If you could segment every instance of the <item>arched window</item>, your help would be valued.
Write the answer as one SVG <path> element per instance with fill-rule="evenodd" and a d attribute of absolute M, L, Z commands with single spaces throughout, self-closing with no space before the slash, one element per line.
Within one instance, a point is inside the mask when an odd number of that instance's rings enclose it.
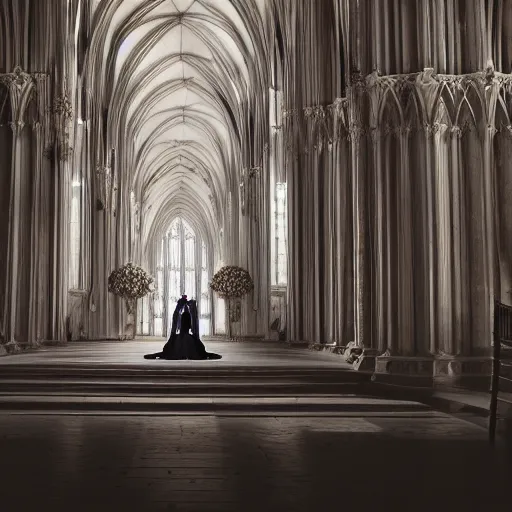
<path fill-rule="evenodd" d="M 282 93 L 276 89 L 280 73 L 276 72 L 280 65 L 280 61 L 276 60 L 274 64 L 276 66 L 275 86 L 269 90 L 270 102 L 270 127 L 272 135 L 272 143 L 270 147 L 271 189 L 271 286 L 279 288 L 287 286 L 287 189 L 284 154 L 284 142 L 282 130 Z"/>
<path fill-rule="evenodd" d="M 274 191 L 273 214 L 273 231 L 272 258 L 272 285 L 287 285 L 287 183 L 276 183 Z"/>
<path fill-rule="evenodd" d="M 156 273 L 156 291 L 154 295 L 153 316 L 154 327 L 153 331 L 156 336 L 168 336 L 172 325 L 172 317 L 177 300 L 184 294 L 197 301 L 198 309 L 200 335 L 210 335 L 212 330 L 211 319 L 211 293 L 208 285 L 210 278 L 209 256 L 206 243 L 202 239 L 184 219 L 178 217 L 172 223 L 160 246 L 159 263 Z"/>
<path fill-rule="evenodd" d="M 70 241 L 68 287 L 76 290 L 82 288 L 81 269 L 81 250 L 82 228 L 81 222 L 82 214 L 82 183 L 80 173 L 76 172 L 71 185 L 71 200 L 70 223 Z"/>
<path fill-rule="evenodd" d="M 74 147 L 75 147 L 73 168 L 71 177 L 69 231 L 69 249 L 68 272 L 68 288 L 71 290 L 83 290 L 85 281 L 83 260 L 84 244 L 84 233 L 85 229 L 84 218 L 85 190 L 83 169 L 85 168 L 84 161 L 84 155 L 81 150 L 85 133 L 85 126 L 82 120 L 78 118 L 75 134 Z"/>

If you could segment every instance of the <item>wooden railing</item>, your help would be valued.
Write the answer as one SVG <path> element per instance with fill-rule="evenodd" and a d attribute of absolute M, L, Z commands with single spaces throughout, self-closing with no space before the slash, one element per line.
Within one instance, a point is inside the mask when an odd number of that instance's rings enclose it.
<path fill-rule="evenodd" d="M 493 344 L 493 361 L 489 423 L 489 439 L 491 443 L 495 443 L 497 423 L 500 418 L 499 407 L 501 401 L 511 405 L 510 399 L 512 390 L 512 307 L 495 300 L 494 315 Z"/>

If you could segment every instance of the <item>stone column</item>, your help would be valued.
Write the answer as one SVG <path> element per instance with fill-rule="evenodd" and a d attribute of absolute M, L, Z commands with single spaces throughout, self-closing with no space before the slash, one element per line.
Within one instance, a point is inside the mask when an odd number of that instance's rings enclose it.
<path fill-rule="evenodd" d="M 399 131 L 400 165 L 398 180 L 399 185 L 398 224 L 398 267 L 399 275 L 398 302 L 399 308 L 398 317 L 399 321 L 398 330 L 398 342 L 400 353 L 405 356 L 415 355 L 415 340 L 413 280 L 412 235 L 412 194 L 410 173 L 412 172 L 409 155 L 409 138 L 411 130 L 410 126 L 406 125 L 401 127 Z"/>
<path fill-rule="evenodd" d="M 52 340 L 66 341 L 66 328 L 68 293 L 69 243 L 69 210 L 70 184 L 69 161 L 74 151 L 70 144 L 69 125 L 73 121 L 74 113 L 71 103 L 66 91 L 54 99 L 52 111 L 55 130 L 55 139 L 54 154 L 55 162 L 54 175 L 52 183 L 53 208 L 51 215 L 53 225 L 51 242 L 52 264 L 50 281 L 51 285 L 51 316 L 50 335 Z"/>
<path fill-rule="evenodd" d="M 244 174 L 241 191 L 242 208 L 239 224 L 239 258 L 240 266 L 248 270 L 254 282 L 255 289 L 240 300 L 241 312 L 240 331 L 236 336 L 247 340 L 263 340 L 266 334 L 268 321 L 264 322 L 267 307 L 262 307 L 261 301 L 266 299 L 267 284 L 269 276 L 267 269 L 267 263 L 264 259 L 268 248 L 267 220 L 262 211 L 262 204 L 263 197 L 267 197 L 265 190 L 266 185 L 262 165 L 252 165 Z M 237 307 L 234 300 L 233 308 Z M 266 158 L 265 152 L 262 158 Z"/>
<path fill-rule="evenodd" d="M 32 190 L 32 196 L 33 206 L 31 218 L 31 245 L 30 249 L 32 256 L 30 266 L 29 313 L 28 311 L 28 337 L 29 343 L 33 346 L 37 346 L 38 342 L 37 338 L 38 332 L 38 303 L 45 298 L 40 296 L 39 285 L 38 260 L 36 256 L 39 252 L 41 232 L 39 218 L 41 214 L 40 194 L 43 150 L 44 152 L 43 127 L 41 121 L 37 121 L 32 124 L 34 134 L 35 146 L 34 150 L 35 160 Z"/>
<path fill-rule="evenodd" d="M 20 187 L 21 173 L 21 135 L 25 125 L 25 111 L 31 96 L 34 85 L 32 77 L 17 66 L 12 73 L 0 75 L 0 84 L 4 84 L 8 88 L 11 107 L 11 126 L 13 133 L 11 160 L 11 178 L 10 183 L 8 228 L 5 294 L 3 317 L 3 331 L 2 335 L 4 344 L 3 350 L 10 352 L 18 351 L 19 347 L 16 338 L 17 301 L 19 292 L 18 287 L 19 253 L 20 249 L 19 226 L 21 214 L 21 191 Z"/>
<path fill-rule="evenodd" d="M 483 169 L 473 169 L 473 178 L 480 172 L 481 180 L 481 218 L 467 219 L 466 208 L 455 209 L 454 220 L 455 234 L 462 232 L 464 238 L 455 237 L 455 255 L 459 257 L 461 266 L 455 264 L 453 280 L 455 291 L 453 310 L 455 325 L 453 342 L 446 344 L 439 350 L 436 358 L 434 375 L 436 382 L 461 385 L 465 387 L 476 387 L 487 390 L 492 361 L 490 355 L 492 339 L 492 327 L 494 296 L 500 296 L 500 284 L 496 234 L 495 173 L 494 150 L 494 138 L 497 131 L 495 127 L 495 111 L 500 84 L 491 67 L 484 72 L 474 75 L 469 78 L 478 88 L 485 111 L 484 119 L 479 120 L 481 125 L 477 127 L 482 146 L 482 157 Z M 481 292 L 474 290 L 483 299 L 478 301 L 478 313 L 485 323 L 478 331 L 477 336 L 468 329 L 468 308 L 469 294 L 465 283 L 472 278 L 467 274 L 465 246 L 465 226 L 472 221 L 481 223 L 483 238 L 481 248 L 483 248 L 482 263 L 482 277 L 474 286 L 480 288 Z M 461 147 L 458 136 L 453 149 L 452 174 L 454 178 L 453 183 L 464 192 L 468 187 L 465 174 L 459 170 L 458 155 Z M 469 247 L 469 255 L 479 249 Z M 462 130 L 455 128 L 454 133 L 459 136 Z M 458 199 L 458 191 L 454 190 L 455 198 Z M 460 198 L 455 204 L 460 205 Z M 470 337 L 470 343 L 465 339 Z"/>
<path fill-rule="evenodd" d="M 360 347 L 371 346 L 367 319 L 369 318 L 368 303 L 367 299 L 368 293 L 366 279 L 367 253 L 368 249 L 366 245 L 367 229 L 366 215 L 367 188 L 366 172 L 364 155 L 365 131 L 362 118 L 363 114 L 363 88 L 357 80 L 351 85 L 349 94 L 350 100 L 350 123 L 349 134 L 351 145 L 352 189 L 353 211 L 354 261 L 355 303 L 355 343 Z"/>
<path fill-rule="evenodd" d="M 459 160 L 460 148 L 460 139 L 462 135 L 462 130 L 457 124 L 451 127 L 451 139 L 452 189 L 453 261 L 453 288 L 454 292 L 453 303 L 453 340 L 451 348 L 453 354 L 462 354 L 463 344 L 467 342 L 467 286 L 466 282 L 467 262 L 465 228 L 465 218 L 464 171 Z"/>
<path fill-rule="evenodd" d="M 381 162 L 381 133 L 379 127 L 373 125 L 371 128 L 373 167 L 375 198 L 375 256 L 376 266 L 374 288 L 374 301 L 375 305 L 374 320 L 374 346 L 381 352 L 386 351 L 385 342 L 385 334 L 386 330 L 384 317 L 386 306 L 384 279 L 385 270 L 384 265 L 384 234 L 385 229 L 384 220 L 384 201 L 383 172 Z"/>

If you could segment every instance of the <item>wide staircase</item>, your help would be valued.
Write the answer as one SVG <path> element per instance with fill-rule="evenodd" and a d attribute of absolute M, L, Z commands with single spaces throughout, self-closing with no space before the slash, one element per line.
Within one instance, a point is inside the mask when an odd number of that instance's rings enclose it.
<path fill-rule="evenodd" d="M 369 374 L 356 372 L 347 367 L 336 368 L 280 368 L 258 367 L 231 368 L 211 367 L 188 369 L 173 368 L 121 367 L 114 365 L 75 364 L 65 365 L 16 365 L 3 365 L 0 376 L 0 410 L 23 412 L 88 412 L 178 414 L 237 414 L 264 415 L 273 413 L 297 415 L 304 414 L 326 415 L 368 412 L 372 414 L 392 410 L 396 413 L 420 413 L 429 410 L 427 406 L 414 401 L 392 400 L 375 397 Z"/>

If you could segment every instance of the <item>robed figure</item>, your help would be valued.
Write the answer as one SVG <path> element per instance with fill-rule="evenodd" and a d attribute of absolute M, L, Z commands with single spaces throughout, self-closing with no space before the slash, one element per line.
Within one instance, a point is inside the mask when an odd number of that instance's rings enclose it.
<path fill-rule="evenodd" d="M 148 354 L 143 357 L 146 359 L 158 359 L 177 360 L 188 359 L 192 360 L 213 359 L 221 359 L 220 355 L 212 353 L 208 353 L 199 336 L 199 324 L 197 310 L 197 304 L 195 300 L 188 301 L 186 294 L 178 301 L 174 312 L 170 337 L 168 341 L 164 346 L 162 351 L 154 354 Z"/>

